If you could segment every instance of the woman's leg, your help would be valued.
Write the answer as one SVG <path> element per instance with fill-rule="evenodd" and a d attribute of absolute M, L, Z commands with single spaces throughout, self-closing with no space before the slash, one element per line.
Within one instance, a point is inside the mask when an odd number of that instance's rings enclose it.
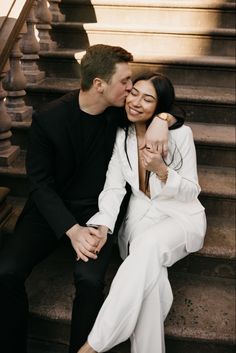
<path fill-rule="evenodd" d="M 152 353 L 164 352 L 163 343 L 163 322 L 170 308 L 172 300 L 172 294 L 165 267 L 170 265 L 186 255 L 185 246 L 185 238 L 183 230 L 174 220 L 169 218 L 156 225 L 152 225 L 144 232 L 133 238 L 130 248 L 130 254 L 120 267 L 113 281 L 110 292 L 105 302 L 100 311 L 94 326 L 88 338 L 89 343 L 97 352 L 103 352 L 126 340 L 134 333 L 133 339 L 134 345 L 132 349 L 133 353 L 142 353 L 145 351 Z M 154 337 L 159 343 L 147 339 L 148 336 Z M 145 326 L 145 330 L 140 329 Z M 155 347 L 158 343 L 159 347 Z"/>

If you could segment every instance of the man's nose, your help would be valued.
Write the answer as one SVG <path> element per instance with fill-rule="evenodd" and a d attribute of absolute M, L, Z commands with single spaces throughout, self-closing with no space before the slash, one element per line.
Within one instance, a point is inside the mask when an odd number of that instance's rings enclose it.
<path fill-rule="evenodd" d="M 126 90 L 130 92 L 133 86 L 132 81 L 130 78 L 129 81 L 128 81 L 126 86 Z"/>

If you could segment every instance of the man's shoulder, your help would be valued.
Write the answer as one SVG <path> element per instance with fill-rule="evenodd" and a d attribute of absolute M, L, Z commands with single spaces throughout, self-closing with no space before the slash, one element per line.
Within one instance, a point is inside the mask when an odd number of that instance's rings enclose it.
<path fill-rule="evenodd" d="M 36 119 L 40 119 L 40 121 L 46 120 L 49 121 L 56 121 L 58 122 L 65 117 L 67 117 L 69 111 L 76 107 L 76 104 L 78 104 L 78 95 L 79 91 L 78 90 L 67 93 L 63 96 L 48 103 L 34 112 L 33 116 L 33 120 Z"/>

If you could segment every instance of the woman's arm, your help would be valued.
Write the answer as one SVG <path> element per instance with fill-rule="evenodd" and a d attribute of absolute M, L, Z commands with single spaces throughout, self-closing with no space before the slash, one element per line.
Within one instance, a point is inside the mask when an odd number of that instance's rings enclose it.
<path fill-rule="evenodd" d="M 116 220 L 119 213 L 121 203 L 126 193 L 126 187 L 125 189 L 126 181 L 124 175 L 123 176 L 122 163 L 119 151 L 119 143 L 122 143 L 123 141 L 122 135 L 123 131 L 119 131 L 117 135 L 112 157 L 109 164 L 106 176 L 106 179 L 103 191 L 100 193 L 98 202 L 99 210 L 93 217 L 91 217 L 87 223 L 87 225 L 94 226 L 102 225 L 109 228 L 109 232 L 113 232 Z M 121 147 L 124 148 L 123 144 Z"/>
<path fill-rule="evenodd" d="M 197 198 L 201 190 L 201 189 L 198 183 L 197 166 L 196 153 L 192 131 L 189 127 L 185 127 L 184 133 L 181 132 L 180 138 L 176 137 L 176 143 L 179 151 L 182 158 L 182 166 L 179 170 L 175 170 L 171 165 L 168 168 L 168 174 L 167 179 L 161 191 L 160 196 L 166 196 L 173 197 L 178 200 L 187 202 Z"/>

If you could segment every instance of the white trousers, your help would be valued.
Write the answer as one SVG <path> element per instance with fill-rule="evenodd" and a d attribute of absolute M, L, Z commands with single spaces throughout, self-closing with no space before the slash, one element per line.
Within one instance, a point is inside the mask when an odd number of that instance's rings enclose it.
<path fill-rule="evenodd" d="M 152 217 L 147 216 L 136 225 L 130 244 L 130 254 L 121 265 L 112 283 L 110 291 L 99 313 L 93 328 L 89 335 L 88 340 L 89 344 L 98 352 L 104 352 L 131 337 L 131 353 L 165 353 L 164 332 L 164 321 L 170 309 L 173 299 L 172 292 L 168 278 L 167 268 L 180 259 L 187 256 L 184 232 L 180 225 L 174 220 L 170 218 L 166 218 L 158 223 L 154 222 Z"/>

